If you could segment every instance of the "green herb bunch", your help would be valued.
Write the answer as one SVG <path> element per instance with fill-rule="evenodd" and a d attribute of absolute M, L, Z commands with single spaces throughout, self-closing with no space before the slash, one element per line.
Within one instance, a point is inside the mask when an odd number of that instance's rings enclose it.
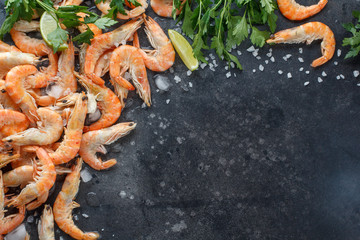
<path fill-rule="evenodd" d="M 265 44 L 265 40 L 269 38 L 270 32 L 275 32 L 277 17 L 274 12 L 277 7 L 275 0 L 196 0 L 190 3 L 189 0 L 183 3 L 179 0 L 174 0 L 173 9 L 182 9 L 180 16 L 178 17 L 178 21 L 182 20 L 182 29 L 185 34 L 193 40 L 193 48 L 195 57 L 203 62 L 207 62 L 204 57 L 202 50 L 211 48 L 216 50 L 217 55 L 221 58 L 235 63 L 240 70 L 242 67 L 236 56 L 230 53 L 232 48 L 239 45 L 250 36 L 251 43 L 261 48 Z M 269 31 L 262 31 L 257 28 L 256 25 L 267 25 Z M 173 11 L 173 17 L 176 17 L 175 11 Z"/>
<path fill-rule="evenodd" d="M 351 32 L 353 36 L 351 37 L 345 38 L 344 37 L 342 46 L 350 46 L 350 51 L 346 54 L 345 59 L 357 56 L 359 54 L 360 48 L 360 12 L 358 11 L 353 11 L 352 16 L 356 19 L 357 23 L 355 26 L 353 23 L 349 23 L 343 24 L 343 26 L 347 31 Z"/>

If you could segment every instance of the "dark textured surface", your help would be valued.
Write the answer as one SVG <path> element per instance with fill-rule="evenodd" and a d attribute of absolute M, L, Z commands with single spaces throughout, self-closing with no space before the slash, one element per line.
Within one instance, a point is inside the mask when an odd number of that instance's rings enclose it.
<path fill-rule="evenodd" d="M 147 109 L 141 107 L 142 103 L 134 93 L 130 95 L 132 104 L 123 111 L 120 121 L 134 120 L 139 125 L 133 133 L 107 148 L 109 152 L 105 158 L 116 157 L 120 163 L 108 171 L 98 172 L 87 168 L 93 176 L 91 182 L 81 183 L 76 201 L 82 205 L 73 212 L 79 218 L 74 222 L 82 229 L 88 231 L 99 231 L 103 239 L 136 240 L 149 240 L 276 239 L 359 239 L 360 233 L 360 126 L 360 103 L 359 80 L 353 76 L 353 70 L 360 70 L 359 58 L 343 61 L 346 50 L 339 45 L 346 34 L 340 23 L 351 22 L 351 10 L 360 8 L 360 1 L 331 0 L 320 14 L 306 21 L 322 21 L 334 31 L 342 56 L 336 56 L 323 67 L 314 70 L 309 66 L 312 60 L 321 55 L 319 41 L 310 45 L 282 45 L 272 46 L 275 63 L 264 64 L 269 45 L 259 51 L 260 61 L 245 50 L 250 46 L 248 42 L 240 47 L 242 54 L 239 58 L 245 70 L 241 72 L 231 68 L 232 78 L 226 79 L 224 65 L 215 68 L 215 73 L 206 67 L 186 76 L 187 69 L 177 57 L 173 73 L 168 72 L 161 74 L 170 78 L 172 85 L 168 93 L 157 92 L 152 73 L 148 72 L 152 90 L 153 106 Z M 284 18 L 279 14 L 278 30 L 299 25 Z M 174 27 L 174 21 L 158 19 L 163 28 Z M 26 224 L 36 240 L 36 222 Z M 70 239 L 67 235 L 56 230 L 57 238 Z M 321 84 L 317 80 L 324 70 L 327 75 Z M 183 80 L 179 84 L 173 81 L 175 74 Z M 285 62 L 282 57 L 289 53 L 293 56 Z M 258 71 L 259 63 L 265 67 L 264 72 Z M 338 74 L 343 74 L 346 79 L 336 80 Z M 297 1 L 305 5 L 316 1 Z M 285 75 L 289 72 L 293 73 L 291 80 Z M 305 62 L 300 64 L 297 57 L 302 57 Z M 303 54 L 298 53 L 299 46 L 303 48 Z M 49 201 L 54 199 L 56 190 Z M 281 76 L 278 70 L 285 71 Z M 299 67 L 305 67 L 301 73 Z M 303 86 L 309 80 L 309 86 Z M 61 180 L 56 186 L 61 187 Z"/>

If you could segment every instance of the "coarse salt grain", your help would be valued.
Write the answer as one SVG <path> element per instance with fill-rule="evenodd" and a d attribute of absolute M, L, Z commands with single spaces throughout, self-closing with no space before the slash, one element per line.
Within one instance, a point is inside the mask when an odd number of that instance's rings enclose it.
<path fill-rule="evenodd" d="M 298 60 L 299 62 L 303 63 L 304 62 L 303 58 L 299 57 Z"/>
<path fill-rule="evenodd" d="M 225 66 L 225 70 L 229 70 L 229 66 Z"/>
<path fill-rule="evenodd" d="M 338 65 L 338 62 L 336 61 L 334 61 L 334 65 Z"/>
<path fill-rule="evenodd" d="M 188 86 L 192 88 L 193 86 L 192 82 L 187 83 L 190 85 Z"/>
<path fill-rule="evenodd" d="M 278 70 L 278 74 L 281 75 L 283 74 L 283 71 L 282 70 Z"/>
<path fill-rule="evenodd" d="M 318 77 L 318 81 L 319 83 L 323 82 L 323 79 L 320 77 Z"/>
<path fill-rule="evenodd" d="M 252 54 L 255 58 L 256 57 L 258 56 L 258 51 L 253 51 Z"/>
<path fill-rule="evenodd" d="M 340 75 L 336 76 L 337 81 L 338 80 L 342 79 L 341 78 Z"/>
<path fill-rule="evenodd" d="M 275 58 L 272 56 L 270 59 L 271 62 L 275 62 Z"/>
<path fill-rule="evenodd" d="M 360 71 L 357 70 L 353 71 L 353 73 L 354 77 L 358 77 L 360 73 L 358 72 Z"/>
<path fill-rule="evenodd" d="M 171 99 L 167 99 L 166 102 L 166 104 L 169 104 L 170 100 Z"/>
<path fill-rule="evenodd" d="M 235 66 L 234 62 L 231 62 L 230 65 L 232 68 L 235 68 Z"/>
<path fill-rule="evenodd" d="M 226 78 L 230 78 L 231 76 L 231 72 L 227 72 L 226 74 Z"/>
<path fill-rule="evenodd" d="M 175 75 L 174 79 L 176 83 L 177 83 L 181 82 L 181 78 L 179 76 Z"/>
<path fill-rule="evenodd" d="M 209 56 L 211 59 L 215 59 L 215 56 L 211 53 L 210 52 Z"/>
<path fill-rule="evenodd" d="M 237 53 L 239 56 L 242 55 L 241 51 L 238 50 Z"/>
<path fill-rule="evenodd" d="M 301 72 L 305 69 L 302 67 L 298 70 Z"/>
<path fill-rule="evenodd" d="M 308 74 L 311 72 L 309 71 L 304 72 L 307 74 Z"/>
<path fill-rule="evenodd" d="M 340 57 L 341 55 L 341 51 L 342 53 L 341 49 L 338 49 L 337 52 L 337 56 Z"/>
<path fill-rule="evenodd" d="M 207 65 L 206 63 L 201 63 L 200 66 L 203 70 Z"/>
<path fill-rule="evenodd" d="M 323 77 L 326 77 L 327 75 L 325 71 L 323 71 L 322 74 Z"/>
<path fill-rule="evenodd" d="M 264 70 L 264 66 L 263 65 L 259 65 L 259 70 L 262 71 Z"/>
<path fill-rule="evenodd" d="M 308 81 L 306 82 L 304 82 L 304 86 L 310 85 L 308 84 L 311 82 Z"/>
<path fill-rule="evenodd" d="M 360 83 L 357 83 L 357 86 L 360 86 Z"/>
<path fill-rule="evenodd" d="M 269 60 L 265 60 L 265 64 L 268 64 L 269 62 Z"/>
<path fill-rule="evenodd" d="M 289 72 L 288 74 L 287 72 L 287 76 L 290 80 L 292 78 L 292 74 Z"/>
<path fill-rule="evenodd" d="M 190 76 L 192 73 L 189 69 L 187 72 L 187 76 Z"/>
<path fill-rule="evenodd" d="M 252 52 L 255 51 L 255 47 L 253 46 L 249 47 L 247 50 L 248 52 Z"/>
<path fill-rule="evenodd" d="M 340 74 L 340 77 L 343 79 L 345 79 L 345 76 L 342 74 Z"/>
<path fill-rule="evenodd" d="M 303 52 L 303 48 L 299 48 L 299 53 L 302 54 Z"/>
<path fill-rule="evenodd" d="M 256 71 L 256 69 L 255 69 L 252 70 L 254 74 Z"/>
<path fill-rule="evenodd" d="M 265 55 L 270 58 L 272 55 L 272 53 L 270 52 Z"/>
<path fill-rule="evenodd" d="M 261 60 L 261 57 L 259 56 L 256 57 L 257 60 Z"/>

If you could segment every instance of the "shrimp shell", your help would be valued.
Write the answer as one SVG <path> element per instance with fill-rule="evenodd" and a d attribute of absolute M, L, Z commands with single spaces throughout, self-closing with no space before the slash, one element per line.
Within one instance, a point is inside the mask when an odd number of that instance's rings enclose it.
<path fill-rule="evenodd" d="M 321 0 L 316 4 L 309 6 L 303 6 L 299 4 L 294 0 L 277 0 L 278 6 L 283 16 L 290 20 L 296 20 L 296 21 L 305 19 L 310 17 L 320 12 L 326 5 L 328 1 L 329 0 Z"/>
<path fill-rule="evenodd" d="M 40 220 L 38 224 L 38 230 L 39 240 L 55 240 L 54 227 L 54 219 L 52 209 L 50 205 L 46 204 L 44 208 L 43 213 Z"/>
<path fill-rule="evenodd" d="M 33 180 L 33 176 L 34 170 L 33 166 L 29 165 L 24 165 L 13 169 L 3 174 L 3 182 L 5 187 L 16 187 L 21 186 L 19 187 L 24 188 L 29 182 Z"/>
<path fill-rule="evenodd" d="M 336 44 L 334 35 L 330 28 L 326 25 L 320 22 L 310 22 L 300 26 L 280 31 L 272 35 L 267 41 L 267 43 L 300 43 L 305 42 L 308 44 L 315 40 L 322 39 L 321 46 L 321 51 L 323 56 L 313 61 L 311 65 L 313 67 L 317 67 L 325 63 L 330 60 L 333 56 L 335 51 L 335 46 Z"/>
<path fill-rule="evenodd" d="M 7 109 L 0 109 L 0 137 L 6 137 L 17 133 L 23 131 L 27 129 L 29 125 L 29 121 L 25 115 L 19 112 L 13 110 Z"/>
<path fill-rule="evenodd" d="M 79 152 L 79 154 L 88 165 L 97 170 L 102 170 L 106 169 L 115 165 L 117 161 L 115 159 L 111 159 L 107 161 L 103 162 L 101 159 L 96 157 L 96 152 L 100 152 L 106 155 L 106 148 L 102 145 L 108 145 L 116 141 L 120 138 L 128 134 L 136 127 L 136 123 L 132 122 L 125 123 L 120 123 L 104 129 L 93 131 L 88 132 L 83 135 Z"/>
<path fill-rule="evenodd" d="M 31 65 L 35 65 L 39 63 L 39 58 L 34 55 L 34 54 L 13 51 L 11 52 L 0 52 L 0 78 L 2 78 L 14 67 L 20 65 L 26 65 L 30 64 Z"/>
<path fill-rule="evenodd" d="M 79 187 L 80 181 L 80 173 L 82 166 L 82 160 L 80 157 L 72 168 L 72 171 L 65 179 L 63 186 L 56 199 L 53 207 L 54 217 L 55 221 L 60 229 L 71 236 L 72 238 L 82 240 L 91 240 L 99 238 L 99 234 L 94 232 L 89 232 L 85 233 L 76 226 L 73 221 L 72 216 L 72 210 L 80 205 L 74 201 Z"/>
<path fill-rule="evenodd" d="M 4 80 L 0 80 L 0 103 L 3 107 L 5 109 L 9 109 L 17 111 L 20 111 L 20 109 L 17 105 L 8 94 L 6 91 L 5 85 L 5 81 Z"/>

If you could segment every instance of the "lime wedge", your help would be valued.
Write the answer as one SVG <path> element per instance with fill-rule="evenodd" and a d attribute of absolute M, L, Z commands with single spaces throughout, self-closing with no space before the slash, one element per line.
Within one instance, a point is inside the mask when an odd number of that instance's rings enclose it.
<path fill-rule="evenodd" d="M 53 17 L 51 14 L 45 11 L 42 15 L 40 21 L 40 31 L 43 38 L 46 43 L 51 47 L 53 47 L 52 43 L 51 43 L 47 37 L 49 33 L 50 33 L 56 30 L 58 26 L 59 27 L 60 27 L 58 23 L 54 18 L 55 17 L 56 19 L 56 16 Z M 68 48 L 68 44 L 64 43 L 58 48 L 58 51 L 60 51 L 64 50 Z"/>
<path fill-rule="evenodd" d="M 188 68 L 189 70 L 193 71 L 197 69 L 199 65 L 199 64 L 198 60 L 194 57 L 193 50 L 191 46 L 187 40 L 179 33 L 174 30 L 170 29 L 169 28 L 168 33 L 170 38 L 175 49 L 184 63 Z"/>

